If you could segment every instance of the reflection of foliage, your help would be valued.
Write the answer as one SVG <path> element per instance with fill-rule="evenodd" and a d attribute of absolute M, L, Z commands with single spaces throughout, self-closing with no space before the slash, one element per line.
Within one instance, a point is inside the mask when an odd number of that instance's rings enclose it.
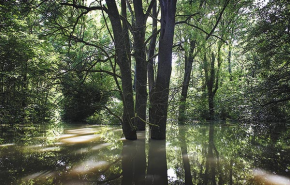
<path fill-rule="evenodd" d="M 7 145 L 0 146 L 0 157 L 1 161 L 0 166 L 1 172 L 0 177 L 1 183 L 8 184 L 12 182 L 19 184 L 27 184 L 31 183 L 40 184 L 61 184 L 65 181 L 71 179 L 75 182 L 88 182 L 101 183 L 117 177 L 114 181 L 110 182 L 110 184 L 120 184 L 121 164 L 120 156 L 122 145 L 122 141 L 119 140 L 123 130 L 116 128 L 101 127 L 81 128 L 87 130 L 94 131 L 93 135 L 99 135 L 101 136 L 100 140 L 92 141 L 79 144 L 61 144 L 57 138 L 59 138 L 68 131 L 63 127 L 68 127 L 70 131 L 77 131 L 79 127 L 65 125 L 59 124 L 60 125 L 51 124 L 50 126 L 39 128 L 34 127 L 22 129 L 28 132 L 17 136 L 17 132 L 14 133 L 14 138 L 20 138 L 13 140 L 18 142 L 11 145 Z M 95 169 L 91 170 L 87 169 L 83 164 L 97 163 L 99 162 L 104 163 L 104 166 L 101 165 Z M 76 132 L 75 136 L 69 136 L 72 138 L 82 136 L 87 136 Z M 74 170 L 78 168 L 82 169 L 85 171 L 76 173 Z M 22 136 L 28 135 L 30 139 L 26 140 Z M 9 141 L 5 140 L 5 143 L 14 141 Z"/>
<path fill-rule="evenodd" d="M 168 169 L 175 169 L 176 179 L 169 184 L 175 184 L 180 181 L 184 182 L 185 172 L 183 168 L 179 168 L 184 165 L 181 158 L 176 157 L 180 155 L 180 149 L 182 152 L 182 146 L 185 145 L 191 168 L 190 172 L 192 176 L 192 180 L 193 184 L 207 184 L 213 181 L 217 183 L 228 184 L 232 181 L 232 184 L 256 184 L 251 180 L 253 176 L 252 169 L 259 168 L 281 175 L 289 176 L 287 169 L 290 163 L 289 158 L 289 143 L 287 143 L 287 137 L 289 137 L 289 131 L 286 132 L 278 129 L 269 132 L 269 128 L 259 129 L 249 126 L 242 127 L 226 125 L 222 125 L 219 127 L 215 126 L 213 138 L 214 144 L 212 147 L 210 143 L 209 126 L 196 126 L 180 127 L 179 130 L 175 128 L 168 130 L 168 140 L 171 142 L 167 146 Z M 179 136 L 179 142 L 176 138 L 178 133 L 186 134 L 184 137 Z M 211 175 L 214 175 L 215 179 L 211 179 Z M 212 150 L 212 156 L 210 156 L 210 150 Z"/>
<path fill-rule="evenodd" d="M 122 137 L 122 129 L 118 126 L 93 126 L 81 127 L 74 125 L 51 124 L 50 126 L 15 127 L 17 132 L 7 131 L 12 136 L 9 140 L 8 134 L 0 137 L 6 138 L 0 148 L 0 170 L 1 168 L 0 180 L 5 184 L 9 184 L 17 178 L 17 184 L 25 184 L 34 182 L 36 184 L 58 184 L 65 183 L 70 180 L 81 183 L 94 183 L 121 184 L 123 167 L 121 158 L 123 142 L 120 138 Z M 269 127 L 262 126 L 258 127 L 246 125 L 244 126 L 235 126 L 227 124 L 209 126 L 203 125 L 179 127 L 175 125 L 168 127 L 167 142 L 166 146 L 167 164 L 170 174 L 169 184 L 185 184 L 185 177 L 186 173 L 190 172 L 192 184 L 209 184 L 214 181 L 218 184 L 259 184 L 252 181 L 252 170 L 258 168 L 281 175 L 289 177 L 290 159 L 289 137 L 290 131 L 282 127 L 273 126 Z M 81 143 L 73 142 L 67 144 L 60 138 L 68 138 L 73 140 L 83 136 L 98 136 L 97 139 Z M 189 171 L 185 171 L 184 165 L 185 161 L 184 156 L 188 156 Z M 133 144 L 131 148 L 126 148 L 127 152 L 134 151 L 141 148 Z M 148 141 L 147 139 L 144 147 L 148 147 Z M 88 167 L 92 164 L 97 164 L 96 166 Z M 136 161 L 141 156 L 136 156 Z M 81 171 L 74 171 L 79 168 Z M 140 141 L 132 141 L 136 143 Z"/>

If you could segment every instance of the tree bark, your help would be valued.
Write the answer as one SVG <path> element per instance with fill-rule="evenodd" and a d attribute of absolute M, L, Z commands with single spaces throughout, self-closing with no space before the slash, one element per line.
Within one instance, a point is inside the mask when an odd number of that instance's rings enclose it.
<path fill-rule="evenodd" d="M 136 100 L 135 107 L 136 117 L 135 122 L 138 130 L 145 130 L 146 113 L 147 97 L 147 65 L 145 47 L 145 39 L 146 19 L 147 19 L 144 13 L 143 12 L 142 0 L 135 0 L 133 1 L 135 13 L 135 19 L 136 21 L 133 26 L 134 49 L 135 51 L 134 55 L 136 62 L 136 72 L 135 70 L 136 76 L 135 84 L 136 92 Z"/>
<path fill-rule="evenodd" d="M 148 62 L 147 66 L 148 76 L 149 96 L 149 100 L 151 103 L 152 99 L 152 91 L 154 84 L 155 79 L 154 78 L 154 56 L 156 44 L 157 37 L 156 32 L 157 34 L 157 8 L 156 3 L 157 5 L 156 1 L 154 5 L 153 4 L 152 14 L 153 20 L 152 29 L 152 33 L 153 37 L 151 39 L 149 47 L 148 56 Z M 149 123 L 153 123 L 152 118 L 153 113 L 152 112 L 152 108 L 153 107 L 149 106 Z"/>
<path fill-rule="evenodd" d="M 175 24 L 175 20 L 176 4 L 177 0 L 160 0 L 161 12 L 161 33 L 159 41 L 158 69 L 156 83 L 153 89 L 152 100 L 151 106 L 152 104 L 153 120 L 154 125 L 151 129 L 151 139 L 166 139 L 166 132 L 167 112 L 168 106 L 169 86 L 172 67 L 172 50 L 174 31 Z"/>
<path fill-rule="evenodd" d="M 185 57 L 185 71 L 183 81 L 181 96 L 180 101 L 179 111 L 179 115 L 178 120 L 179 120 L 179 124 L 184 124 L 185 113 L 187 94 L 188 94 L 188 90 L 190 79 L 190 77 L 192 69 L 192 64 L 194 59 L 193 54 L 193 53 L 195 46 L 195 40 L 191 40 L 190 43 L 190 47 L 188 52 Z"/>
<path fill-rule="evenodd" d="M 215 114 L 214 98 L 217 91 L 219 87 L 219 73 L 222 61 L 221 56 L 221 51 L 222 43 L 219 43 L 218 47 L 217 56 L 217 68 L 215 68 L 215 65 L 216 57 L 213 51 L 211 54 L 211 61 L 209 66 L 206 56 L 206 53 L 204 56 L 204 65 L 205 77 L 207 89 L 208 98 L 209 118 L 210 120 L 214 120 Z"/>
<path fill-rule="evenodd" d="M 116 52 L 116 56 L 117 64 L 119 65 L 121 73 L 121 77 L 123 94 L 123 121 L 122 125 L 123 131 L 125 138 L 129 140 L 133 140 L 137 139 L 136 130 L 134 123 L 134 108 L 133 93 L 132 84 L 131 67 L 130 56 L 128 52 L 128 47 L 129 47 L 128 43 L 125 38 L 128 31 L 122 26 L 118 10 L 116 5 L 115 0 L 106 0 L 108 8 L 108 12 L 109 18 L 111 22 L 113 31 L 115 48 Z"/>

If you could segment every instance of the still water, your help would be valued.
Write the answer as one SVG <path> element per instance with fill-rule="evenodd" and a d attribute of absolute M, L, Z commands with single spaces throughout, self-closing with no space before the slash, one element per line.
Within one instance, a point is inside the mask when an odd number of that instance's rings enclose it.
<path fill-rule="evenodd" d="M 185 126 L 168 125 L 166 141 L 149 140 L 148 131 L 138 133 L 138 141 L 127 141 L 123 138 L 121 127 L 117 126 L 105 126 L 53 124 L 45 127 L 43 126 L 17 127 L 10 129 L 2 126 L 0 133 L 0 185 L 13 184 L 101 184 L 119 185 L 144 184 L 148 185 L 179 184 L 290 184 L 290 127 L 261 127 L 248 125 L 238 126 L 225 124 Z"/>

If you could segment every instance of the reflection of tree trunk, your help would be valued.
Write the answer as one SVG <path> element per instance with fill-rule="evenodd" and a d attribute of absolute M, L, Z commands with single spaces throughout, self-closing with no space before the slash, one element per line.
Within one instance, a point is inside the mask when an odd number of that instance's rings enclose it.
<path fill-rule="evenodd" d="M 147 174 L 145 184 L 156 185 L 168 185 L 167 172 L 166 149 L 165 140 L 150 140 L 149 145 L 148 165 Z"/>
<path fill-rule="evenodd" d="M 132 149 L 135 148 L 135 142 L 133 141 L 125 141 L 123 142 L 122 159 L 122 172 L 123 176 L 122 181 L 122 185 L 129 185 L 133 184 L 134 173 L 134 169 L 136 157 L 134 154 L 135 150 L 133 153 Z"/>
<path fill-rule="evenodd" d="M 233 178 L 232 180 L 233 174 L 233 168 L 232 170 L 233 164 L 233 159 L 231 159 L 230 162 L 230 171 L 229 175 L 230 181 L 229 185 L 232 185 L 233 183 Z"/>
<path fill-rule="evenodd" d="M 193 185 L 192 180 L 192 178 L 191 173 L 189 160 L 187 152 L 187 145 L 185 136 L 185 132 L 184 128 L 179 127 L 179 136 L 180 142 L 179 140 L 180 144 L 182 153 L 183 164 L 185 172 L 185 185 Z"/>
<path fill-rule="evenodd" d="M 144 137 L 137 135 L 140 139 L 136 141 L 125 141 L 123 142 L 122 161 L 122 171 L 123 176 L 122 181 L 122 185 L 139 184 L 145 184 L 145 180 L 146 162 L 145 145 L 145 141 Z"/>
<path fill-rule="evenodd" d="M 216 178 L 215 180 L 216 172 L 216 159 L 214 157 L 214 152 L 215 148 L 214 143 L 214 126 L 215 125 L 211 124 L 209 130 L 209 139 L 208 152 L 206 162 L 206 166 L 204 184 L 207 184 L 216 185 Z"/>
<path fill-rule="evenodd" d="M 141 132 L 143 133 L 141 134 L 138 133 L 138 141 L 136 141 L 136 148 L 135 157 L 136 155 L 135 176 L 134 181 L 136 185 L 138 184 L 139 185 L 145 184 L 145 180 L 146 166 L 146 161 L 145 144 L 145 132 Z M 130 152 L 132 152 L 131 150 Z"/>

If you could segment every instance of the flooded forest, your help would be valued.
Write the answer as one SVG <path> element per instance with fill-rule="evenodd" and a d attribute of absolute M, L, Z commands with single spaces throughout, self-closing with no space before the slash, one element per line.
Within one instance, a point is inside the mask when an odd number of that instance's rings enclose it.
<path fill-rule="evenodd" d="M 0 184 L 30 185 L 75 184 L 120 185 L 233 185 L 237 184 L 256 185 L 290 185 L 290 2 L 286 0 L 52 0 L 18 0 L 14 1 L 2 0 L 0 4 Z"/>

